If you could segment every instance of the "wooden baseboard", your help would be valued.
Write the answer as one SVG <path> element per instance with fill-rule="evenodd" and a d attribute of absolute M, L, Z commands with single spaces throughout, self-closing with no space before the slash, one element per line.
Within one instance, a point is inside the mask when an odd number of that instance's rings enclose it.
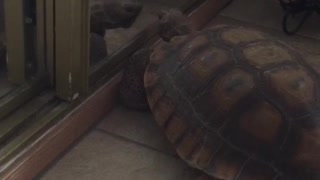
<path fill-rule="evenodd" d="M 0 177 L 3 180 L 30 180 L 39 173 L 52 162 L 62 153 L 67 149 L 94 124 L 108 113 L 112 108 L 115 102 L 117 95 L 117 87 L 121 79 L 121 74 L 117 74 L 112 80 L 99 89 L 65 117 L 57 124 L 51 128 L 44 134 L 24 152 L 20 154 L 18 158 L 12 163 Z"/>

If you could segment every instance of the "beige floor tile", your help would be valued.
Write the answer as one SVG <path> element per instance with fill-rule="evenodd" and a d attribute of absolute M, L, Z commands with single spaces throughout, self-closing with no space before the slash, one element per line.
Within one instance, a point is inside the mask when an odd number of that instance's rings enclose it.
<path fill-rule="evenodd" d="M 282 24 L 281 26 L 282 21 L 283 11 L 281 7 L 277 2 L 277 0 L 235 0 L 220 14 L 222 15 L 246 22 L 252 23 L 266 27 L 276 29 L 282 32 Z M 305 24 L 298 34 L 302 34 L 302 35 L 315 38 L 320 39 L 320 26 L 317 25 L 320 19 L 320 15 L 314 14 Z"/>
<path fill-rule="evenodd" d="M 175 154 L 174 150 L 173 150 L 171 145 L 166 138 L 165 134 L 162 131 L 158 126 L 154 120 L 151 113 L 145 113 L 134 111 L 129 110 L 126 108 L 118 106 L 99 124 L 97 128 L 113 134 L 115 134 L 132 140 L 146 145 L 161 151 L 172 154 Z"/>
<path fill-rule="evenodd" d="M 59 161 L 47 172 L 39 179 L 44 180 L 181 180 L 188 167 L 180 160 L 170 156 L 136 145 L 136 144 L 123 141 L 95 130 L 86 137 Z"/>

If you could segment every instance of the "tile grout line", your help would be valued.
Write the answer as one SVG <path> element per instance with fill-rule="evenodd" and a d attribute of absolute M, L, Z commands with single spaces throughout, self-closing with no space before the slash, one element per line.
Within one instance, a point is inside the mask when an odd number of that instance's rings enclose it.
<path fill-rule="evenodd" d="M 131 139 L 125 137 L 120 135 L 115 134 L 99 128 L 95 128 L 95 130 L 102 133 L 112 137 L 119 140 L 129 143 L 134 144 L 141 147 L 158 152 L 162 154 L 164 154 L 174 158 L 180 159 L 177 154 L 171 154 L 169 153 L 158 149 L 147 145 Z"/>

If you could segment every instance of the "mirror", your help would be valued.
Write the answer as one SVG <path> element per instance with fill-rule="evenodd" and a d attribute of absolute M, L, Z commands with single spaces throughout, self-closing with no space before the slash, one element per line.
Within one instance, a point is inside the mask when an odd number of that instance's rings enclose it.
<path fill-rule="evenodd" d="M 161 10 L 172 9 L 178 9 L 183 11 L 191 7 L 197 0 L 178 0 L 174 1 L 168 0 L 89 0 L 90 6 L 90 33 L 90 64 L 91 72 L 102 66 L 105 73 L 117 66 L 122 60 L 118 59 L 116 60 L 111 57 L 120 52 L 122 48 L 128 46 L 128 43 L 134 41 L 134 39 L 138 34 L 142 35 L 142 31 L 158 20 L 158 15 Z M 144 38 L 143 41 L 147 41 L 149 39 Z M 98 79 L 101 75 L 101 72 L 99 76 L 95 75 Z M 140 40 L 136 38 L 138 42 Z"/>

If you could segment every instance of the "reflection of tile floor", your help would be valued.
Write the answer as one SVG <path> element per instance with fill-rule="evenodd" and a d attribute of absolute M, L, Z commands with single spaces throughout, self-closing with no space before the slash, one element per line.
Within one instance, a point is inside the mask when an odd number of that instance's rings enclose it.
<path fill-rule="evenodd" d="M 175 154 L 162 133 L 153 120 L 151 114 L 143 113 L 133 112 L 121 107 L 116 107 L 112 113 L 107 117 L 78 144 L 43 175 L 41 179 L 46 180 L 79 180 L 152 180 L 182 180 L 185 172 L 190 170 Z M 273 3 L 277 0 L 235 0 L 233 4 L 224 10 L 219 17 L 214 20 L 215 23 L 219 22 L 244 25 L 248 23 L 249 27 L 254 24 L 285 41 L 289 44 L 305 52 L 313 53 L 313 57 L 320 57 L 320 42 L 314 39 L 320 38 L 320 26 L 315 26 L 316 19 L 320 17 L 316 16 L 310 19 L 300 34 L 310 38 L 304 38 L 300 36 L 287 37 L 281 31 L 280 20 L 282 13 L 278 6 Z M 132 33 L 138 32 L 138 29 L 132 29 Z M 142 18 L 136 22 L 138 23 L 142 23 Z M 122 34 L 126 34 L 124 30 Z"/>

